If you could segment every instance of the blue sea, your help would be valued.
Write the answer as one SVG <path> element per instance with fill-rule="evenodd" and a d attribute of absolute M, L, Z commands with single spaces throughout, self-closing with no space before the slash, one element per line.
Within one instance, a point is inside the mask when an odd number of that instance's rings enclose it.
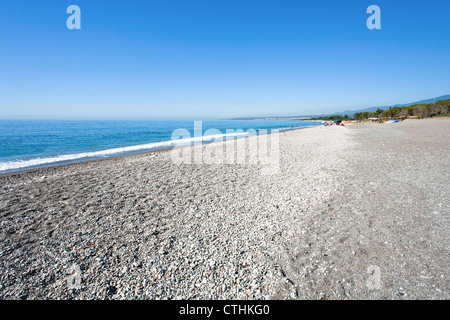
<path fill-rule="evenodd" d="M 100 121 L 30 120 L 0 120 L 0 172 L 14 171 L 58 164 L 126 154 L 150 151 L 156 149 L 172 147 L 184 141 L 189 143 L 194 136 L 194 121 Z M 241 129 L 245 132 L 250 129 L 257 130 L 263 130 L 282 129 L 311 126 L 317 123 L 308 121 L 263 120 L 210 120 L 201 122 L 201 132 L 205 137 L 199 138 L 208 142 L 208 135 L 214 134 L 214 138 L 210 138 L 211 141 L 225 135 L 227 130 Z M 184 129 L 185 135 L 174 137 L 173 132 L 178 129 Z M 199 136 L 199 129 L 195 133 Z M 210 129 L 216 129 L 214 133 Z"/>

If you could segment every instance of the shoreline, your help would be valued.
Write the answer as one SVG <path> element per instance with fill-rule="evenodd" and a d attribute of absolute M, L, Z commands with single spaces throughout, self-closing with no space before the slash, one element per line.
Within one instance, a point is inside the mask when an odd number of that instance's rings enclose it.
<path fill-rule="evenodd" d="M 68 160 L 46 164 L 38 165 L 34 167 L 28 167 L 16 169 L 8 170 L 4 172 L 0 172 L 0 177 L 4 176 L 8 176 L 16 174 L 31 172 L 42 169 L 62 166 L 71 165 L 93 161 L 102 161 L 111 159 L 131 156 L 145 154 L 150 154 L 162 152 L 171 151 L 174 147 L 163 147 L 144 151 L 126 152 L 124 154 L 120 154 L 103 157 L 95 158 L 90 158 L 84 159 L 82 158 L 74 160 Z M 296 127 L 283 129 L 278 131 L 280 133 L 303 129 L 312 128 L 318 125 L 309 125 L 311 126 Z M 202 144 L 204 145 L 212 143 L 219 143 L 224 140 L 218 141 L 203 141 Z M 249 138 L 245 136 L 241 137 L 237 136 L 233 138 L 235 139 Z M 189 144 L 183 147 L 191 147 Z M 272 132 L 267 133 L 272 135 Z M 168 141 L 160 141 L 163 142 L 170 142 Z"/>

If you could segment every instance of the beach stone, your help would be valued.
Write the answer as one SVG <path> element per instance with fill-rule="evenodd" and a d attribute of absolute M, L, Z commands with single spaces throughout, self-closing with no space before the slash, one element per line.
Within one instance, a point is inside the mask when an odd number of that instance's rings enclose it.
<path fill-rule="evenodd" d="M 159 152 L 157 157 L 145 153 L 14 173 L 0 177 L 0 299 L 130 299 L 405 299 L 448 299 L 448 256 L 449 168 L 448 118 L 399 122 L 395 125 L 371 124 L 302 129 L 279 135 L 279 171 L 275 174 L 264 174 L 259 163 L 225 164 L 174 164 L 168 152 Z M 368 289 L 368 266 L 380 267 L 381 289 Z M 79 275 L 80 289 L 68 289 L 68 277 L 75 281 Z M 80 266 L 79 274 L 64 274 L 73 263 Z"/>

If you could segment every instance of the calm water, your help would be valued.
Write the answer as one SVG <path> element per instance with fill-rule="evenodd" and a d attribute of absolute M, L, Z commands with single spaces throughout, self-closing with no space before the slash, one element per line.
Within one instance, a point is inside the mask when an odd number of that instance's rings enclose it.
<path fill-rule="evenodd" d="M 194 121 L 63 121 L 0 120 L 0 172 L 18 170 L 70 161 L 79 161 L 88 159 L 112 156 L 127 153 L 140 152 L 172 146 L 181 140 L 174 141 L 172 135 L 175 129 L 186 129 L 191 137 L 194 137 Z M 217 129 L 216 135 L 220 133 L 225 134 L 227 129 L 241 129 L 245 131 L 249 129 L 269 129 L 288 128 L 292 125 L 302 127 L 314 125 L 315 123 L 304 121 L 277 121 L 255 120 L 217 120 L 217 121 L 202 121 L 202 135 L 209 129 Z M 185 134 L 182 138 L 188 138 Z"/>

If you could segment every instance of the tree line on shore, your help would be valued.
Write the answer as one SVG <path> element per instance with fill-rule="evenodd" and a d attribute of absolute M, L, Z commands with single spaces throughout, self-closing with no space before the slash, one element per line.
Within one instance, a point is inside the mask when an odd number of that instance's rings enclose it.
<path fill-rule="evenodd" d="M 412 105 L 403 107 L 391 107 L 387 110 L 383 110 L 379 108 L 374 112 L 360 112 L 354 114 L 353 118 L 351 118 L 347 115 L 338 115 L 326 116 L 310 119 L 314 120 L 341 121 L 354 119 L 355 120 L 365 120 L 370 118 L 387 119 L 402 119 L 410 117 L 423 118 L 438 116 L 450 116 L 450 99 L 446 100 L 440 100 L 433 103 Z"/>
<path fill-rule="evenodd" d="M 433 103 L 424 104 L 420 104 L 402 107 L 392 107 L 386 110 L 379 109 L 373 113 L 367 112 L 355 113 L 354 116 L 355 119 L 359 120 L 371 118 L 390 119 L 395 118 L 407 118 L 413 116 L 419 118 L 423 118 L 446 115 L 450 114 L 450 99 L 446 100 L 440 100 Z"/>

